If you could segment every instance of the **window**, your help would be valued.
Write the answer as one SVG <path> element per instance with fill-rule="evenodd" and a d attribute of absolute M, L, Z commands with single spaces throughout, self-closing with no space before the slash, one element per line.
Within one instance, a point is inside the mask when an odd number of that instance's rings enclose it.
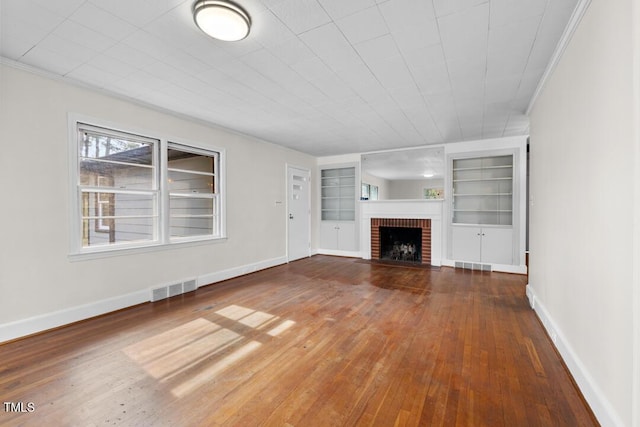
<path fill-rule="evenodd" d="M 73 150 L 76 154 L 76 165 L 73 176 L 76 187 L 74 202 L 76 212 L 72 253 L 88 253 L 117 249 L 134 248 L 224 237 L 222 225 L 220 183 L 221 151 L 207 150 L 197 147 L 81 123 L 77 123 Z"/>
<path fill-rule="evenodd" d="M 366 183 L 362 183 L 361 188 L 362 186 L 361 193 L 361 200 L 378 200 L 378 186 L 372 185 Z"/>
<path fill-rule="evenodd" d="M 180 239 L 198 236 L 218 235 L 217 227 L 218 209 L 219 204 L 217 200 L 218 192 L 216 174 L 218 159 L 217 153 L 203 153 L 190 148 L 170 143 L 168 151 L 168 174 L 170 225 L 170 239 Z"/>

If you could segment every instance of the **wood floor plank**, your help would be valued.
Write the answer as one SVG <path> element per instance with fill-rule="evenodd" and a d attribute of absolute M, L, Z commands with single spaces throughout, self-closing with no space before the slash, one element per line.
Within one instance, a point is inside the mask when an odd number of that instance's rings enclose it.
<path fill-rule="evenodd" d="M 596 426 L 596 421 L 525 298 L 526 276 L 439 268 L 396 266 L 345 258 L 316 256 L 198 289 L 195 293 L 141 305 L 0 346 L 0 397 L 7 402 L 34 402 L 36 411 L 27 413 L 0 411 L 0 426 L 82 425 L 159 426 L 492 426 Z"/>

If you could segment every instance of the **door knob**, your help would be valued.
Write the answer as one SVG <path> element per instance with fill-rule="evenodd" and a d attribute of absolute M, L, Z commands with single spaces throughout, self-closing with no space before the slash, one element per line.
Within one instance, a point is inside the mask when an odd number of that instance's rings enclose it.
<path fill-rule="evenodd" d="M 289 215 L 289 219 L 293 219 L 294 218 L 293 214 L 290 213 Z"/>

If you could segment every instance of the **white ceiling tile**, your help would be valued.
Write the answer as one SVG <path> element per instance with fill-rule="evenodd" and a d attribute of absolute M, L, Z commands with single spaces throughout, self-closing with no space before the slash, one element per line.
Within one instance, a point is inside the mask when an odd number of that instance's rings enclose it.
<path fill-rule="evenodd" d="M 291 65 L 292 69 L 308 80 L 314 80 L 324 78 L 334 73 L 324 62 L 315 56 L 299 62 L 297 62 Z"/>
<path fill-rule="evenodd" d="M 373 73 L 382 85 L 389 90 L 394 88 L 412 85 L 415 87 L 415 83 L 411 74 L 406 66 L 402 57 L 398 55 L 398 56 L 370 63 L 370 67 Z"/>
<path fill-rule="evenodd" d="M 449 93 L 451 90 L 451 85 L 449 75 L 445 65 L 440 66 L 434 66 L 427 68 L 410 68 L 419 89 L 422 93 L 430 96 L 445 93 Z"/>
<path fill-rule="evenodd" d="M 300 39 L 313 51 L 319 56 L 329 55 L 336 51 L 347 50 L 352 50 L 351 46 L 342 33 L 333 22 L 316 28 L 306 32 L 300 35 Z"/>
<path fill-rule="evenodd" d="M 578 0 L 248 0 L 242 2 L 254 22 L 250 36 L 241 42 L 225 43 L 206 36 L 194 25 L 191 9 L 193 0 L 0 0 L 0 55 L 134 99 L 317 155 L 392 148 L 483 137 L 521 134 L 528 131 L 528 120 L 523 114 Z"/>
<path fill-rule="evenodd" d="M 408 27 L 417 26 L 430 25 L 431 21 L 435 23 L 436 17 L 432 2 L 421 0 L 391 0 L 382 3 L 378 6 L 383 15 L 388 28 L 392 31 L 398 31 Z"/>
<path fill-rule="evenodd" d="M 250 16 L 252 20 L 252 25 L 249 37 L 263 46 L 268 47 L 281 44 L 285 41 L 295 38 L 295 34 L 277 17 L 276 17 L 270 9 L 265 9 Z"/>
<path fill-rule="evenodd" d="M 308 60 L 313 59 L 318 57 L 298 38 L 290 38 L 285 41 L 269 47 L 270 52 L 284 62 L 288 64 L 294 64 Z"/>
<path fill-rule="evenodd" d="M 516 2 L 512 0 L 491 0 L 491 27 L 507 25 L 534 17 L 539 17 L 543 15 L 548 2 L 547 0 L 520 0 Z"/>
<path fill-rule="evenodd" d="M 391 35 L 384 35 L 384 36 L 363 42 L 355 46 L 355 48 L 364 62 L 368 64 L 389 58 L 398 56 L 400 52 L 397 47 L 395 40 Z"/>
<path fill-rule="evenodd" d="M 401 29 L 395 30 L 391 33 L 397 45 L 401 52 L 410 51 L 421 48 L 428 47 L 435 45 L 441 45 L 441 41 L 439 29 L 436 21 L 428 21 L 422 24 L 424 25 L 414 26 L 407 26 Z"/>
<path fill-rule="evenodd" d="M 127 64 L 134 68 L 139 69 L 143 68 L 156 61 L 154 58 L 142 51 L 136 48 L 131 47 L 123 43 L 119 43 L 104 51 L 104 53 L 107 57 L 111 57 Z"/>
<path fill-rule="evenodd" d="M 576 6 L 577 2 L 576 0 L 556 0 L 548 2 L 546 12 L 543 17 L 540 27 L 539 35 L 558 37 L 563 33 Z"/>
<path fill-rule="evenodd" d="M 104 10 L 89 2 L 84 3 L 68 17 L 71 20 L 115 40 L 121 40 L 138 30 L 135 26 L 116 16 Z"/>
<path fill-rule="evenodd" d="M 292 31 L 296 34 L 300 34 L 328 23 L 332 20 L 316 0 L 285 0 L 275 5 L 271 8 L 284 23 Z"/>
<path fill-rule="evenodd" d="M 34 46 L 34 42 L 30 42 L 29 40 L 19 37 L 15 37 L 11 35 L 0 36 L 0 56 L 10 59 L 14 60 L 19 61 L 22 56 L 27 52 Z"/>
<path fill-rule="evenodd" d="M 67 20 L 60 25 L 51 33 L 53 34 L 67 40 L 78 44 L 98 52 L 101 52 L 117 43 L 117 41 L 80 24 L 70 20 Z"/>
<path fill-rule="evenodd" d="M 339 19 L 375 5 L 376 4 L 374 0 L 351 0 L 347 1 L 343 0 L 318 0 L 326 12 L 335 20 Z"/>
<path fill-rule="evenodd" d="M 81 62 L 61 61 L 61 58 L 64 59 L 59 53 L 40 47 L 36 47 L 21 57 L 20 61 L 28 65 L 38 68 L 48 70 L 48 71 L 58 75 L 65 75 L 83 63 Z"/>
<path fill-rule="evenodd" d="M 0 9 L 1 13 L 1 22 L 3 26 L 7 25 L 11 22 L 18 22 L 28 26 L 35 30 L 43 37 L 54 29 L 66 19 L 65 15 L 57 12 L 44 9 L 32 2 L 23 0 L 2 0 Z"/>
<path fill-rule="evenodd" d="M 3 0 L 0 9 L 0 54 L 8 58 L 18 59 L 41 41 L 66 19 L 62 16 L 48 12 L 40 8 L 33 4 L 23 0 Z M 67 68 L 62 65 L 55 68 Z"/>
<path fill-rule="evenodd" d="M 186 2 L 186 0 L 144 0 L 140 1 L 122 0 L 111 0 L 107 1 L 99 0 L 88 0 L 94 5 L 106 11 L 131 23 L 140 28 L 171 10 L 180 4 Z"/>
<path fill-rule="evenodd" d="M 104 87 L 115 82 L 122 78 L 119 76 L 103 69 L 89 64 L 84 64 L 74 69 L 74 70 L 67 74 L 67 77 L 74 79 L 99 87 Z"/>
<path fill-rule="evenodd" d="M 359 94 L 364 91 L 370 90 L 371 85 L 379 85 L 370 69 L 361 61 L 354 61 L 347 67 L 343 68 L 337 72 L 337 75 L 355 91 Z"/>
<path fill-rule="evenodd" d="M 89 48 L 76 43 L 51 34 L 26 54 L 24 56 L 25 59 L 30 60 L 35 58 L 42 52 L 48 52 L 59 55 L 58 61 L 65 64 L 60 67 L 70 71 L 78 66 L 87 62 L 98 54 Z"/>
<path fill-rule="evenodd" d="M 490 0 L 433 0 L 433 5 L 437 16 L 440 17 L 454 14 L 465 11 L 464 10 L 480 4 L 488 4 Z"/>
<path fill-rule="evenodd" d="M 402 54 L 408 67 L 412 69 L 442 68 L 446 69 L 446 62 L 443 50 L 441 45 L 432 45 L 430 46 L 411 50 L 403 51 Z"/>
<path fill-rule="evenodd" d="M 518 77 L 512 77 L 510 78 L 502 78 L 495 80 L 487 80 L 485 84 L 485 102 L 488 104 L 500 102 L 507 102 L 516 96 L 522 79 Z"/>
<path fill-rule="evenodd" d="M 379 37 L 389 32 L 385 22 L 377 7 L 374 6 L 367 9 L 362 10 L 337 21 L 336 24 L 351 44 L 356 44 L 361 42 Z"/>
<path fill-rule="evenodd" d="M 334 101 L 339 101 L 354 98 L 356 95 L 350 88 L 335 75 L 331 75 L 319 79 L 313 80 L 311 83 L 326 95 L 330 99 Z"/>
<path fill-rule="evenodd" d="M 87 64 L 100 69 L 106 72 L 116 75 L 121 78 L 125 77 L 131 74 L 137 70 L 137 69 L 127 62 L 119 61 L 121 60 L 105 55 L 97 55 L 88 62 Z"/>
<path fill-rule="evenodd" d="M 340 74 L 356 68 L 359 69 L 364 63 L 355 50 L 350 49 L 348 50 L 338 50 L 321 55 L 320 57 L 325 64 L 336 73 Z"/>
<path fill-rule="evenodd" d="M 486 56 L 489 25 L 489 6 L 487 2 L 483 4 L 466 9 L 462 12 L 457 14 L 445 16 L 439 19 L 439 24 L 445 56 L 448 60 L 468 59 L 469 55 Z"/>

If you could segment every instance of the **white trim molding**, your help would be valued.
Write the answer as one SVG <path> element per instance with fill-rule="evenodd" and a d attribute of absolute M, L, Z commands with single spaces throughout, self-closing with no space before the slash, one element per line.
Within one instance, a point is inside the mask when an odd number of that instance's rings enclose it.
<path fill-rule="evenodd" d="M 13 340 L 60 327 L 101 315 L 137 305 L 149 301 L 150 291 L 147 289 L 132 293 L 114 297 L 78 306 L 32 317 L 0 325 L 0 343 Z"/>
<path fill-rule="evenodd" d="M 640 427 L 640 403 L 640 121 L 636 119 L 634 123 L 635 156 L 634 167 L 635 181 L 634 196 L 633 253 L 633 282 L 632 287 L 633 303 L 633 363 L 631 400 L 632 404 L 632 425 Z M 633 60 L 633 117 L 640 118 L 640 0 L 635 0 L 632 4 L 632 43 L 634 55 Z"/>
<path fill-rule="evenodd" d="M 591 3 L 591 0 L 579 0 L 562 35 L 548 64 L 532 96 L 528 106 L 525 112 L 525 116 L 529 116 L 538 97 L 542 91 L 546 83 L 558 64 L 572 37 Z"/>
<path fill-rule="evenodd" d="M 598 386 L 586 367 L 582 362 L 572 347 L 564 334 L 552 317 L 544 305 L 538 298 L 534 288 L 529 283 L 526 287 L 526 293 L 531 307 L 535 312 L 545 329 L 547 334 L 555 346 L 587 402 L 602 426 L 618 426 L 623 427 L 624 424 L 616 412 L 614 408 L 606 396 Z"/>
<path fill-rule="evenodd" d="M 53 329 L 98 316 L 144 303 L 149 302 L 153 286 L 148 289 L 143 289 L 135 292 L 85 304 L 8 323 L 0 324 L 0 343 L 22 338 L 31 335 Z M 284 256 L 207 274 L 198 277 L 196 281 L 198 287 L 218 282 L 287 263 L 287 258 Z"/>

